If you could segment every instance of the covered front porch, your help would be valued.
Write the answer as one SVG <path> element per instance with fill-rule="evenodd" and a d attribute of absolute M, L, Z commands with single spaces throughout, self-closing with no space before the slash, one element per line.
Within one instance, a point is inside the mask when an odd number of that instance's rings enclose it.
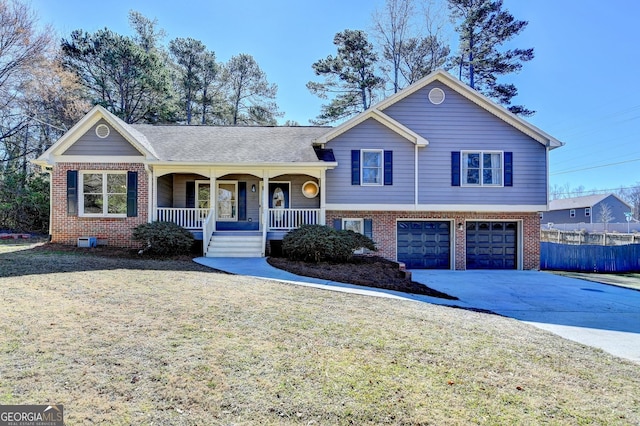
<path fill-rule="evenodd" d="M 273 169 L 245 171 L 224 169 L 203 169 L 187 168 L 180 170 L 172 169 L 154 170 L 151 187 L 153 192 L 152 216 L 154 220 L 173 222 L 193 232 L 196 239 L 202 239 L 204 255 L 212 257 L 219 256 L 258 257 L 266 254 L 267 241 L 281 239 L 288 232 L 305 224 L 325 224 L 323 183 L 325 172 L 324 168 L 306 170 L 277 170 Z"/>

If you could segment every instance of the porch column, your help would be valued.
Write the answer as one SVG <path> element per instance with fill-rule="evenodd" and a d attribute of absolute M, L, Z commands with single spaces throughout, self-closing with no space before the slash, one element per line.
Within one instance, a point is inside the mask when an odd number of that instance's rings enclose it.
<path fill-rule="evenodd" d="M 147 165 L 148 180 L 148 184 L 150 193 L 148 197 L 148 210 L 150 213 L 150 217 L 148 218 L 148 222 L 158 221 L 157 212 L 158 203 L 157 200 L 157 177 L 155 174 L 155 170 Z"/>
<path fill-rule="evenodd" d="M 210 173 L 210 198 L 209 203 L 212 221 L 213 221 L 212 225 L 212 229 L 215 233 L 216 230 L 217 210 L 217 194 L 216 181 L 216 177 L 215 173 Z"/>
<path fill-rule="evenodd" d="M 319 225 L 326 225 L 326 184 L 325 186 L 326 178 L 326 169 L 321 170 L 321 175 L 319 179 L 320 193 L 320 212 L 318 220 L 319 220 Z"/>
<path fill-rule="evenodd" d="M 269 178 L 268 171 L 264 170 L 263 173 L 263 182 L 262 201 L 261 199 L 263 217 L 262 218 L 262 256 L 264 257 L 266 254 L 266 250 L 267 234 L 269 226 Z"/>

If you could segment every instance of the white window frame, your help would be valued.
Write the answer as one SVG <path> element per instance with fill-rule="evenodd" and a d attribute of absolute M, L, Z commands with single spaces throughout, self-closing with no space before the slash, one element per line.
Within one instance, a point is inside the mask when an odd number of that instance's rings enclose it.
<path fill-rule="evenodd" d="M 591 207 L 586 207 L 584 211 L 585 217 L 591 217 Z"/>
<path fill-rule="evenodd" d="M 223 222 L 237 222 L 239 214 L 238 185 L 238 180 L 216 180 L 215 198 L 216 220 Z M 233 213 L 235 206 L 235 214 L 230 218 L 224 218 L 220 216 L 219 211 L 219 205 L 220 201 L 219 196 L 220 185 L 233 185 L 234 188 L 231 208 Z"/>
<path fill-rule="evenodd" d="M 362 149 L 360 152 L 360 178 L 361 186 L 384 186 L 384 150 L 380 149 Z M 365 182 L 364 177 L 364 171 L 365 167 L 364 162 L 364 157 L 365 153 L 378 153 L 380 157 L 380 166 L 378 167 L 380 171 L 379 175 L 379 182 L 369 183 Z M 372 168 L 371 166 L 366 168 Z"/>
<path fill-rule="evenodd" d="M 125 189 L 127 185 L 127 171 L 113 170 L 83 170 L 79 172 L 78 199 L 78 215 L 81 217 L 98 217 L 121 218 L 127 218 L 126 208 L 124 213 L 108 213 L 108 198 L 110 194 L 107 191 L 107 175 L 125 175 Z M 85 213 L 84 208 L 84 199 L 85 195 L 84 190 L 84 176 L 91 174 L 100 174 L 103 176 L 102 181 L 103 213 Z M 124 193 L 126 199 L 128 187 Z M 116 195 L 115 193 L 110 195 Z"/>
<path fill-rule="evenodd" d="M 497 151 L 493 150 L 487 151 L 467 150 L 465 151 L 461 151 L 460 159 L 461 163 L 461 185 L 471 187 L 504 187 L 504 151 Z M 485 154 L 500 154 L 500 183 L 484 183 L 484 165 L 483 158 Z M 480 157 L 479 162 L 479 183 L 468 183 L 467 179 L 468 163 L 466 159 L 469 154 L 479 154 Z"/>
<path fill-rule="evenodd" d="M 347 222 L 359 222 L 361 231 L 360 234 L 365 235 L 364 232 L 364 219 L 362 218 L 342 218 L 341 229 L 346 230 L 346 226 L 345 226 Z M 354 250 L 354 254 L 363 254 L 365 249 L 361 248 L 359 249 Z"/>
<path fill-rule="evenodd" d="M 571 218 L 575 218 L 576 217 L 576 213 L 575 209 L 570 209 L 570 212 L 569 213 Z"/>

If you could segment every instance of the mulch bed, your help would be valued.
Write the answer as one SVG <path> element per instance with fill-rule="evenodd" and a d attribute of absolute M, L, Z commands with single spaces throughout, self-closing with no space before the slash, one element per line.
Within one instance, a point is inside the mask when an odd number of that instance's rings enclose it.
<path fill-rule="evenodd" d="M 329 262 L 309 263 L 276 257 L 267 258 L 268 263 L 277 268 L 299 275 L 358 285 L 429 296 L 451 300 L 458 300 L 458 298 L 432 289 L 421 283 L 415 282 L 405 276 L 404 272 L 399 269 L 398 263 L 376 256 L 355 256 L 351 263 L 342 264 Z"/>

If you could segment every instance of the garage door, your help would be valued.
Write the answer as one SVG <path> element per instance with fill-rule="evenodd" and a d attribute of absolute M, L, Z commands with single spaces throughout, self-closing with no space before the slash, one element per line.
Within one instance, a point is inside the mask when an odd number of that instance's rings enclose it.
<path fill-rule="evenodd" d="M 397 257 L 399 262 L 405 263 L 407 268 L 422 269 L 450 269 L 450 223 L 439 221 L 400 221 L 397 225 Z"/>
<path fill-rule="evenodd" d="M 467 222 L 466 247 L 466 265 L 467 269 L 515 269 L 517 265 L 517 222 Z"/>

